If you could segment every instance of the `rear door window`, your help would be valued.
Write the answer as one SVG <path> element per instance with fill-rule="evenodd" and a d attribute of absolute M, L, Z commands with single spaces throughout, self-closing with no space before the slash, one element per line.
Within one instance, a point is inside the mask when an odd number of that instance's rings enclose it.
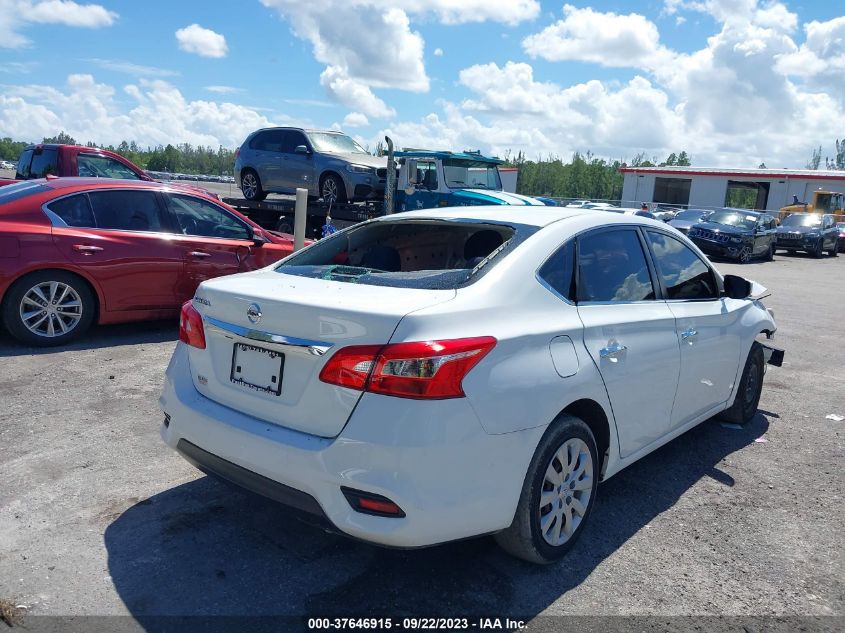
<path fill-rule="evenodd" d="M 28 178 L 43 178 L 49 175 L 58 175 L 58 150 L 55 148 L 43 148 L 41 152 L 34 152 L 29 173 Z"/>
<path fill-rule="evenodd" d="M 96 223 L 97 228 L 128 231 L 161 232 L 171 232 L 159 205 L 155 192 L 151 191 L 119 190 L 108 190 L 106 191 L 93 191 L 88 194 Z"/>
<path fill-rule="evenodd" d="M 366 222 L 335 234 L 286 259 L 276 270 L 280 273 L 353 283 L 399 287 L 437 289 L 454 289 L 470 284 L 498 264 L 519 244 L 537 231 L 537 227 L 456 220 L 419 219 Z"/>
<path fill-rule="evenodd" d="M 579 238 L 578 273 L 577 294 L 579 302 L 626 302 L 650 300 L 655 299 L 655 292 L 647 262 L 637 232 L 633 229 L 622 229 L 618 230 L 606 230 L 588 234 Z"/>
<path fill-rule="evenodd" d="M 96 228 L 93 212 L 89 203 L 88 197 L 85 193 L 81 193 L 56 200 L 47 205 L 48 215 L 55 214 L 66 226 L 77 227 Z"/>
<path fill-rule="evenodd" d="M 575 240 L 570 240 L 554 253 L 539 270 L 538 275 L 543 282 L 557 294 L 571 302 L 575 302 L 575 281 L 574 277 L 575 263 Z"/>
<path fill-rule="evenodd" d="M 30 168 L 33 151 L 31 148 L 22 152 L 19 158 L 16 171 L 16 179 L 29 179 Z"/>
<path fill-rule="evenodd" d="M 283 139 L 283 130 L 268 130 L 257 135 L 249 145 L 253 149 L 263 151 L 280 152 L 282 151 Z"/>

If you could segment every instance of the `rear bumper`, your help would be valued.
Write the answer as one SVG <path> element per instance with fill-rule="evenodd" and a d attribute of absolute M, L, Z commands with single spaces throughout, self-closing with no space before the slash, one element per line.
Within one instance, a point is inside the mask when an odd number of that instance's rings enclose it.
<path fill-rule="evenodd" d="M 420 547 L 497 531 L 511 524 L 527 467 L 545 427 L 498 435 L 486 434 L 466 399 L 413 401 L 365 393 L 338 438 L 322 438 L 271 424 L 219 404 L 199 393 L 192 384 L 187 349 L 179 342 L 170 363 L 160 403 L 170 420 L 160 428 L 163 440 L 200 469 L 291 506 L 350 536 L 393 547 Z M 396 518 L 369 515 L 354 511 L 341 490 L 342 486 L 387 497 L 405 512 L 406 517 Z"/>

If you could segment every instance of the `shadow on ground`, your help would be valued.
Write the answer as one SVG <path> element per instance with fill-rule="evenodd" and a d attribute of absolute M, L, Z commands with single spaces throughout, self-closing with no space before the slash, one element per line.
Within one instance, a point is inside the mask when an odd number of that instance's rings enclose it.
<path fill-rule="evenodd" d="M 177 340 L 179 335 L 178 320 L 174 319 L 146 321 L 113 325 L 94 326 L 78 339 L 68 344 L 54 347 L 32 347 L 19 342 L 0 328 L 0 357 L 49 354 L 70 351 L 94 349 L 151 343 L 157 343 Z"/>
<path fill-rule="evenodd" d="M 741 430 L 727 429 L 710 420 L 631 466 L 601 486 L 589 526 L 563 563 L 546 567 L 532 566 L 502 554 L 490 536 L 422 550 L 400 551 L 379 548 L 320 531 L 286 516 L 285 509 L 205 477 L 175 487 L 132 506 L 110 524 L 105 533 L 109 572 L 120 597 L 134 617 L 161 615 L 298 615 L 341 616 L 471 615 L 505 613 L 533 617 L 584 581 L 597 566 L 658 515 L 668 509 L 701 477 L 710 477 L 726 486 L 734 486 L 733 479 L 717 467 L 721 460 L 766 433 L 769 422 L 761 413 Z"/>

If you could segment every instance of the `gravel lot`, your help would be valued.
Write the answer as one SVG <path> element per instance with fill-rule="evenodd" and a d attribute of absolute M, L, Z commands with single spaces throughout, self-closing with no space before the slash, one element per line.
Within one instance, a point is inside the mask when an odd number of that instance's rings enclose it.
<path fill-rule="evenodd" d="M 386 550 L 321 532 L 286 517 L 283 509 L 207 479 L 162 444 L 158 432 L 161 416 L 156 404 L 163 373 L 178 334 L 174 322 L 99 327 L 68 349 L 45 351 L 23 348 L 0 333 L 0 597 L 29 607 L 25 621 L 38 614 L 229 615 L 435 615 L 487 614 L 527 618 L 549 614 L 604 615 L 845 615 L 845 553 L 842 464 L 845 423 L 824 418 L 833 412 L 844 416 L 842 310 L 845 305 L 845 257 L 813 260 L 803 255 L 778 255 L 774 263 L 719 264 L 720 269 L 757 279 L 774 293 L 765 303 L 775 311 L 779 328 L 776 343 L 787 350 L 785 366 L 768 370 L 759 415 L 747 428 L 735 431 L 709 420 L 603 484 L 589 527 L 568 558 L 558 565 L 539 569 L 503 555 L 489 537 L 419 551 Z"/>

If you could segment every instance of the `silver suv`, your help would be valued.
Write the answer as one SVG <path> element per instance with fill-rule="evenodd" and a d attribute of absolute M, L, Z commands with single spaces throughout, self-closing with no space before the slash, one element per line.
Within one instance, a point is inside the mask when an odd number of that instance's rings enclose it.
<path fill-rule="evenodd" d="M 263 200 L 268 193 L 292 193 L 297 188 L 307 188 L 310 197 L 321 198 L 328 203 L 371 199 L 383 196 L 386 182 L 386 157 L 373 157 L 350 137 L 340 132 L 329 130 L 309 130 L 300 128 L 277 127 L 258 130 L 250 135 L 236 152 L 235 175 L 245 198 L 252 200 Z"/>

